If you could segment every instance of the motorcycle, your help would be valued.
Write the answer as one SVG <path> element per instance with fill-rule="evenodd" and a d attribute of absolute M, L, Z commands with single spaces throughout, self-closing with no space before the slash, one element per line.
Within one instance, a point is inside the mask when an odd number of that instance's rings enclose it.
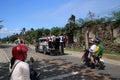
<path fill-rule="evenodd" d="M 89 50 L 85 50 L 85 51 L 81 58 L 80 62 L 82 65 L 86 65 L 87 67 L 96 68 L 100 70 L 104 70 L 105 68 L 104 59 L 101 57 L 99 57 L 99 58 L 93 55 L 94 61 L 94 63 L 91 63 L 91 59 L 89 57 L 88 59 Z"/>
<path fill-rule="evenodd" d="M 104 59 L 101 57 L 95 57 L 94 55 L 94 60 L 95 64 L 94 62 L 96 68 L 100 70 L 104 70 L 105 68 Z"/>
<path fill-rule="evenodd" d="M 30 57 L 30 61 L 28 62 L 30 66 L 30 79 L 33 80 L 40 80 L 39 77 L 40 77 L 40 73 L 39 73 L 33 68 L 34 58 L 32 57 Z"/>
<path fill-rule="evenodd" d="M 85 51 L 82 56 L 80 62 L 82 65 L 85 65 L 89 67 L 90 65 L 90 58 L 88 58 L 89 50 L 85 50 Z"/>

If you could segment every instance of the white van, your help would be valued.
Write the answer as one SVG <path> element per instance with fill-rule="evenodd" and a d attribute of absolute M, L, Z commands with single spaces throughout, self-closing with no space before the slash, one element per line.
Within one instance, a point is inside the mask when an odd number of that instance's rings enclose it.
<path fill-rule="evenodd" d="M 39 38 L 39 51 L 44 53 L 45 54 L 50 53 L 48 54 L 53 55 L 60 54 L 60 48 L 59 50 L 60 44 L 60 39 L 57 37 L 54 38 L 56 39 L 52 42 L 48 41 L 50 40 L 47 41 L 47 38 L 49 37 L 43 37 Z"/>
<path fill-rule="evenodd" d="M 39 39 L 39 51 L 44 53 L 45 54 L 50 52 L 49 45 L 48 47 L 48 42 L 46 41 L 47 37 L 42 37 L 40 38 Z"/>

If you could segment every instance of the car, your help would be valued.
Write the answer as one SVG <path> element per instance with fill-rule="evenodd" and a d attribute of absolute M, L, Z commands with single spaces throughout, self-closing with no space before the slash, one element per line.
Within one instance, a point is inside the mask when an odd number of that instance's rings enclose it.
<path fill-rule="evenodd" d="M 47 53 L 51 55 L 61 54 L 60 53 L 60 49 L 59 48 L 60 44 L 60 40 L 59 37 L 55 37 L 55 40 L 52 42 L 51 43 L 48 39 L 48 37 L 42 37 L 40 38 L 39 39 L 39 49 L 38 47 L 39 52 L 41 52 L 45 54 L 47 54 Z"/>
<path fill-rule="evenodd" d="M 40 38 L 39 39 L 39 46 L 38 51 L 43 52 L 45 54 L 50 52 L 48 44 L 47 40 L 46 42 L 47 37 L 42 37 Z"/>

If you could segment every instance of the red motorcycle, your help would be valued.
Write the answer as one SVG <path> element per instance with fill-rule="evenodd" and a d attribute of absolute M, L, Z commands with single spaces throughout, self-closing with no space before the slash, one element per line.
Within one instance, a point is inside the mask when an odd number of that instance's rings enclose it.
<path fill-rule="evenodd" d="M 80 62 L 82 65 L 90 66 L 90 61 L 91 61 L 89 57 L 88 59 L 89 50 L 85 50 L 85 51 L 82 56 Z"/>
<path fill-rule="evenodd" d="M 85 65 L 92 68 L 96 68 L 100 70 L 104 70 L 105 68 L 104 60 L 101 55 L 101 57 L 96 57 L 94 54 L 93 57 L 94 63 L 91 63 L 91 59 L 89 57 L 88 59 L 89 50 L 85 50 L 85 51 L 81 58 L 80 63 L 83 65 Z"/>
<path fill-rule="evenodd" d="M 105 69 L 104 58 L 103 60 L 102 56 L 96 57 L 97 56 L 93 56 L 94 58 L 94 67 L 95 67 L 100 70 L 104 70 Z"/>

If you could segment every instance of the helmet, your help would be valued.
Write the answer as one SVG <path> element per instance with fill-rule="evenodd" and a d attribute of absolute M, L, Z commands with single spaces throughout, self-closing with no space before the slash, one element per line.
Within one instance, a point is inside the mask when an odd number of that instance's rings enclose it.
<path fill-rule="evenodd" d="M 100 43 L 101 41 L 101 39 L 99 38 L 97 38 L 93 41 L 96 43 Z"/>
<path fill-rule="evenodd" d="M 28 48 L 24 45 L 22 44 L 20 44 L 12 48 L 12 54 L 13 58 L 21 60 L 25 60 L 27 55 Z"/>

